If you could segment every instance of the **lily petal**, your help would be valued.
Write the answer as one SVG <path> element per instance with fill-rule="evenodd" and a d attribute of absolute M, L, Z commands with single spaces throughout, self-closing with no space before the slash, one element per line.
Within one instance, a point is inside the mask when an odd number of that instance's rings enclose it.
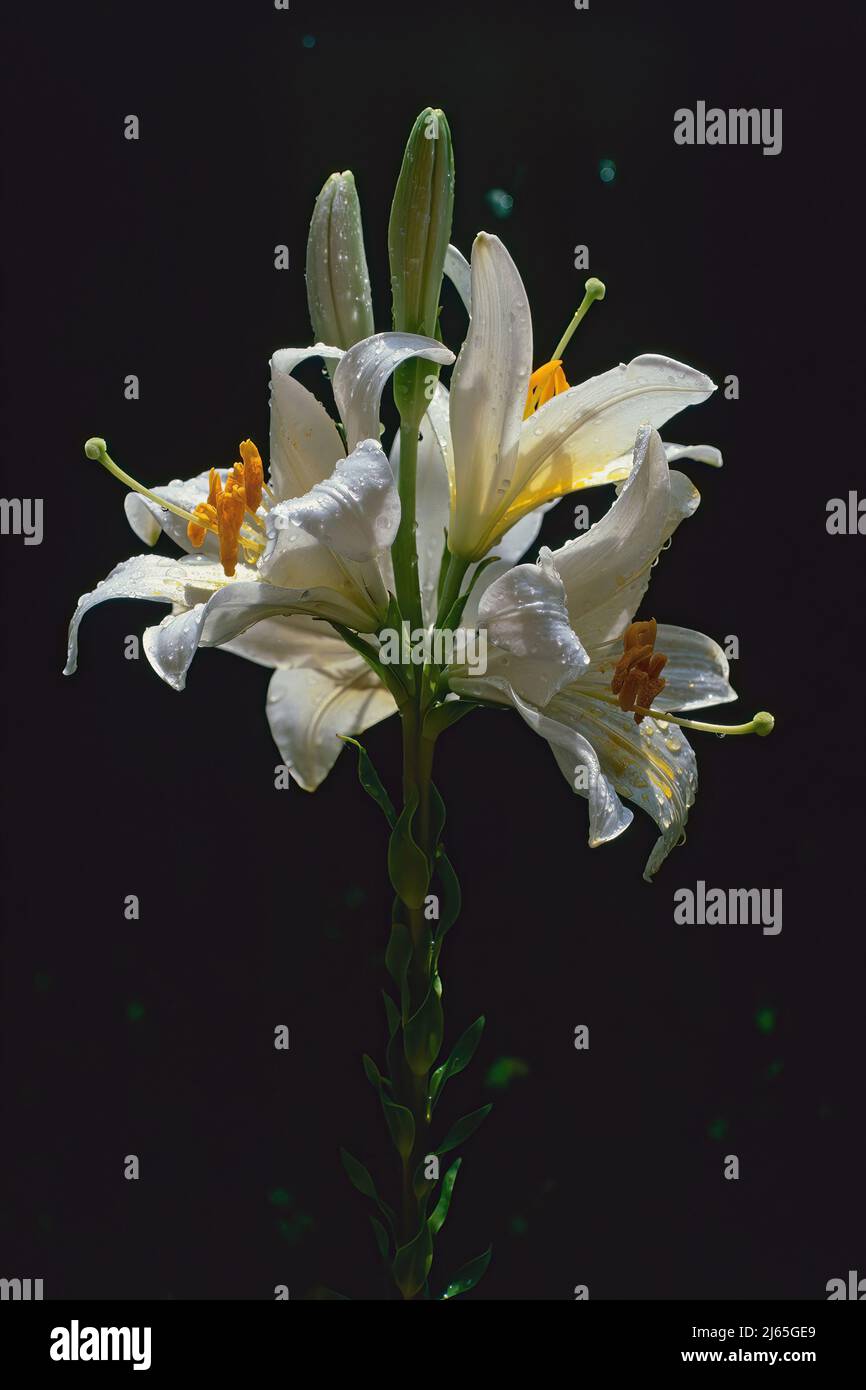
<path fill-rule="evenodd" d="M 663 673 L 666 687 L 653 700 L 653 707 L 662 710 L 691 710 L 735 700 L 737 696 L 729 681 L 729 662 L 723 650 L 713 639 L 695 630 L 667 624 L 657 624 L 655 649 L 668 657 Z M 580 689 L 591 693 L 594 689 L 609 694 L 613 670 L 622 654 L 621 636 L 592 650 L 590 668 L 579 680 Z"/>
<path fill-rule="evenodd" d="M 694 753 L 680 728 L 646 718 L 637 726 L 632 715 L 571 688 L 557 695 L 546 712 L 586 738 L 597 754 L 601 768 L 618 793 L 636 804 L 651 816 L 662 832 L 645 866 L 644 878 L 649 880 L 683 835 L 689 809 L 694 802 L 697 785 L 697 768 Z"/>
<path fill-rule="evenodd" d="M 359 443 L 348 457 L 339 460 L 330 477 L 314 485 L 305 496 L 278 504 L 268 518 L 268 532 L 294 526 L 325 545 L 336 554 L 358 563 L 370 561 L 392 544 L 396 535 L 400 519 L 400 500 L 390 463 L 380 445 L 371 437 Z"/>
<path fill-rule="evenodd" d="M 414 334 L 388 332 L 374 335 L 356 344 L 344 354 L 334 375 L 333 386 L 335 399 L 346 430 L 347 444 L 350 451 L 363 439 L 379 439 L 381 398 L 387 381 L 399 365 L 413 358 L 427 359 L 440 365 L 450 365 L 455 356 L 437 340 Z"/>
<path fill-rule="evenodd" d="M 272 735 L 294 780 L 307 791 L 313 791 L 321 784 L 344 747 L 338 735 L 357 735 L 396 711 L 396 703 L 359 656 L 355 657 L 352 670 L 344 669 L 336 676 L 327 670 L 305 669 L 276 670 L 270 681 L 266 709 Z"/>
<path fill-rule="evenodd" d="M 185 605 L 188 584 L 213 581 L 217 574 L 223 579 L 221 566 L 201 557 L 182 559 L 153 554 L 148 554 L 130 558 L 115 567 L 105 579 L 99 582 L 95 590 L 81 596 L 69 625 L 67 662 L 63 673 L 70 676 L 77 668 L 78 642 L 78 630 L 83 617 L 96 605 L 111 599 L 143 599 L 178 605 Z"/>
<path fill-rule="evenodd" d="M 330 475 L 337 461 L 345 455 L 344 445 L 336 426 L 316 397 L 291 375 L 295 367 L 308 357 L 316 355 L 328 360 L 339 360 L 343 353 L 338 349 L 318 345 L 309 349 L 281 349 L 271 358 L 270 483 L 277 500 L 304 495 L 317 483 Z"/>
<path fill-rule="evenodd" d="M 455 553 L 477 559 L 490 547 L 481 545 L 491 515 L 500 507 L 513 479 L 532 360 L 532 328 L 528 298 L 516 266 L 499 238 L 481 232 L 474 243 L 472 255 L 472 312 L 469 329 L 452 376 L 450 421 L 454 452 L 451 475 L 451 521 L 448 544 Z"/>
<path fill-rule="evenodd" d="M 233 653 L 264 667 L 294 669 L 311 667 L 326 670 L 335 677 L 342 674 L 349 675 L 355 671 L 359 658 L 333 630 L 327 623 L 302 615 L 269 618 L 262 620 L 240 636 L 222 644 L 221 650 Z"/>
<path fill-rule="evenodd" d="M 623 805 L 592 744 L 575 726 L 568 716 L 560 719 L 555 701 L 548 711 L 542 712 L 516 698 L 515 706 L 527 724 L 549 743 L 558 765 L 572 789 L 587 799 L 589 804 L 589 845 L 594 848 L 615 838 L 628 828 L 633 819 L 633 812 Z M 585 775 L 577 776 L 580 768 Z"/>
<path fill-rule="evenodd" d="M 329 589 L 289 590 L 245 577 L 241 582 L 229 581 L 204 602 L 165 618 L 159 625 L 146 629 L 143 641 L 145 655 L 158 675 L 176 690 L 183 691 L 191 663 L 199 646 L 220 646 L 233 640 L 262 620 L 299 613 L 361 627 L 367 620 L 341 594 Z"/>
<path fill-rule="evenodd" d="M 497 648 L 509 654 L 510 660 L 497 666 L 498 673 L 505 675 L 518 696 L 534 705 L 545 706 L 562 686 L 569 684 L 589 666 L 589 657 L 570 626 L 563 585 L 548 554 L 539 564 L 519 565 L 506 572 L 485 591 L 479 604 L 478 623 L 487 629 L 489 639 Z"/>
<path fill-rule="evenodd" d="M 193 547 L 187 536 L 187 523 L 166 508 L 134 491 L 127 491 L 124 496 L 124 510 L 131 528 L 143 543 L 153 547 L 163 532 L 185 552 L 216 558 L 219 554 L 219 538 L 207 532 L 202 548 Z M 207 499 L 209 488 L 209 470 L 187 480 L 175 479 L 163 485 L 155 485 L 152 490 L 160 497 L 190 512 Z M 218 470 L 223 481 L 228 470 Z"/>
<path fill-rule="evenodd" d="M 618 481 L 628 460 L 623 457 L 631 447 L 638 428 L 648 424 L 658 428 L 685 406 L 702 402 L 716 389 L 710 378 L 687 365 L 660 355 L 646 354 L 580 384 L 550 400 L 523 423 L 513 489 L 514 501 L 505 513 L 503 524 L 507 527 L 546 500 L 586 487 Z"/>
<path fill-rule="evenodd" d="M 701 498 L 685 474 L 670 473 L 661 441 L 655 429 L 641 428 L 635 446 L 632 472 L 608 512 L 590 530 L 553 552 L 552 559 L 564 583 L 572 625 L 589 651 L 603 642 L 622 635 L 648 586 L 652 563 L 682 518 L 693 513 Z"/>
<path fill-rule="evenodd" d="M 468 314 L 471 314 L 471 265 L 455 245 L 449 244 L 446 251 L 444 266 L 444 273 L 451 281 L 458 293 Z"/>

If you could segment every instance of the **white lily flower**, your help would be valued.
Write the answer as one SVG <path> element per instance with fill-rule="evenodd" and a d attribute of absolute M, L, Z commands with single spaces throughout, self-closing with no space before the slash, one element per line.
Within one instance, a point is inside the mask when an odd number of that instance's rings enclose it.
<path fill-rule="evenodd" d="M 451 688 L 459 694 L 512 704 L 534 730 L 547 740 L 569 784 L 589 801 L 589 841 L 594 847 L 620 834 L 633 820 L 620 795 L 652 815 L 661 832 L 643 875 L 649 879 L 682 836 L 698 783 L 694 753 L 677 723 L 635 712 L 652 706 L 655 711 L 688 710 L 735 699 L 724 652 L 712 639 L 686 628 L 633 622 L 656 559 L 681 520 L 696 511 L 700 497 L 686 476 L 671 471 L 658 432 L 646 426 L 638 434 L 631 473 L 608 513 L 584 535 L 551 552 L 543 549 L 538 565 L 520 565 L 486 589 L 479 607 L 479 620 L 486 623 L 492 644 L 486 675 L 472 678 L 466 671 L 452 673 Z M 549 653 L 549 699 L 530 699 L 522 678 L 520 650 L 504 648 L 498 635 L 503 625 L 520 625 L 513 599 L 522 584 L 530 593 L 539 576 L 553 573 L 561 582 L 570 622 L 586 659 L 573 678 L 563 680 L 558 651 Z M 523 616 L 523 631 L 528 635 L 536 617 L 531 605 Z M 543 640 L 548 620 L 541 614 L 539 642 Z"/>
<path fill-rule="evenodd" d="M 333 732 L 357 733 L 394 710 L 394 700 L 358 655 L 350 651 L 324 623 L 338 623 L 363 634 L 377 631 L 387 611 L 388 550 L 399 524 L 400 504 L 390 465 L 378 442 L 380 401 L 387 379 L 398 364 L 418 355 L 446 365 L 454 356 L 437 341 L 413 335 L 386 333 L 367 338 L 345 353 L 326 346 L 276 352 L 272 364 L 270 476 L 264 484 L 258 452 L 249 440 L 241 448 L 244 463 L 145 491 L 108 459 L 103 441 L 89 441 L 88 451 L 135 489 L 126 499 L 126 513 L 138 537 L 152 545 L 164 529 L 187 553 L 179 558 L 143 554 L 122 563 L 91 593 L 82 595 L 70 624 L 66 675 L 76 670 L 79 625 L 86 611 L 109 598 L 144 598 L 171 604 L 172 614 L 144 633 L 144 651 L 151 665 L 170 686 L 181 691 L 198 646 L 222 646 L 277 668 L 268 695 L 268 715 L 276 741 L 300 784 L 312 790 L 325 776 L 341 747 Z M 291 374 L 300 361 L 315 354 L 338 362 L 333 388 L 350 453 L 323 407 Z M 304 697 L 297 709 L 289 708 L 303 689 Z"/>
<path fill-rule="evenodd" d="M 552 360 L 534 372 L 531 314 L 525 288 L 508 251 L 497 237 L 481 232 L 473 245 L 470 289 L 466 283 L 466 262 L 450 247 L 445 267 L 470 307 L 470 326 L 452 377 L 446 457 L 450 488 L 449 549 L 460 558 L 479 561 L 521 518 L 569 492 L 626 478 L 636 431 L 643 423 L 659 427 L 685 406 L 705 400 L 716 387 L 705 374 L 665 356 L 647 353 L 569 389 L 558 354 L 591 301 L 605 292 L 596 280 Z M 700 455 L 710 462 L 720 462 L 717 451 L 702 449 Z"/>

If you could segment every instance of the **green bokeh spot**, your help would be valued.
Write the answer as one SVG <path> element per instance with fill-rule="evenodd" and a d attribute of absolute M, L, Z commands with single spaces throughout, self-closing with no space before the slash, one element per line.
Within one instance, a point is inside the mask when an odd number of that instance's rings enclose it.
<path fill-rule="evenodd" d="M 310 49 L 314 48 L 316 44 L 316 39 L 314 35 L 307 34 L 302 37 L 302 44 L 306 49 Z"/>
<path fill-rule="evenodd" d="M 306 1212 L 295 1212 L 290 1219 L 283 1218 L 278 1221 L 277 1226 L 280 1234 L 289 1244 L 296 1245 L 305 1233 L 314 1227 L 314 1219 Z"/>
<path fill-rule="evenodd" d="M 489 1069 L 485 1078 L 485 1087 L 496 1090 L 505 1090 L 513 1080 L 527 1076 L 530 1071 L 528 1063 L 522 1059 L 510 1057 L 501 1057 L 496 1060 Z"/>
<path fill-rule="evenodd" d="M 763 1033 L 768 1034 L 774 1031 L 776 1023 L 776 1014 L 775 1010 L 769 1007 L 762 1007 L 755 1012 L 755 1022 L 759 1030 Z"/>
<path fill-rule="evenodd" d="M 346 892 L 344 896 L 344 901 L 347 908 L 352 909 L 356 909 L 362 905 L 366 900 L 366 894 L 363 888 L 359 886 L 352 886 Z"/>
<path fill-rule="evenodd" d="M 771 1062 L 767 1068 L 766 1073 L 767 1079 L 773 1080 L 781 1073 L 784 1065 L 782 1061 L 777 1059 Z"/>
<path fill-rule="evenodd" d="M 615 180 L 617 172 L 616 164 L 613 160 L 605 158 L 599 161 L 599 177 L 603 183 L 610 184 Z"/>
<path fill-rule="evenodd" d="M 279 1207 L 288 1207 L 292 1202 L 291 1194 L 285 1189 L 278 1187 L 269 1192 L 268 1197 L 269 1204 Z"/>
<path fill-rule="evenodd" d="M 500 188 L 495 188 L 487 191 L 485 195 L 485 202 L 495 217 L 501 220 L 506 220 L 512 215 L 514 201 L 512 195 Z"/>
<path fill-rule="evenodd" d="M 524 1216 L 516 1215 L 510 1219 L 509 1228 L 512 1235 L 519 1237 L 526 1236 L 530 1225 Z"/>
<path fill-rule="evenodd" d="M 726 1135 L 728 1131 L 728 1121 L 723 1118 L 718 1118 L 709 1123 L 707 1131 L 710 1137 L 715 1140 L 722 1140 Z"/>
<path fill-rule="evenodd" d="M 145 1010 L 143 1005 L 139 1002 L 132 1002 L 127 1005 L 126 1011 L 126 1015 L 129 1022 L 134 1023 L 139 1021 L 145 1016 Z"/>

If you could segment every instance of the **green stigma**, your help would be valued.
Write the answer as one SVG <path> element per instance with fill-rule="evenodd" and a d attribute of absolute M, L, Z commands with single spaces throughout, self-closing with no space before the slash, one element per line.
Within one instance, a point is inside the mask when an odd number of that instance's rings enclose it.
<path fill-rule="evenodd" d="M 594 302 L 603 299 L 606 293 L 606 288 L 603 282 L 595 277 L 590 277 L 585 283 L 585 291 L 584 298 L 552 354 L 551 360 L 560 360 L 577 328 Z"/>

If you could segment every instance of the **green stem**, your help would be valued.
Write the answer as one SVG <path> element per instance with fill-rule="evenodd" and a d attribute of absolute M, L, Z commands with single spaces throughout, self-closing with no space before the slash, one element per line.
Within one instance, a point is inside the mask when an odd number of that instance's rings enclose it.
<path fill-rule="evenodd" d="M 430 794 L 433 754 L 433 742 L 422 737 L 423 720 L 416 700 L 407 703 L 401 712 L 403 733 L 403 780 L 404 804 L 415 791 L 418 795 L 418 806 L 414 823 L 416 843 L 429 856 L 433 853 L 430 838 Z M 405 1245 L 416 1235 L 425 1216 L 420 1202 L 414 1190 L 414 1175 L 429 1147 L 429 1096 L 430 1072 L 418 1076 L 407 1067 L 399 1100 L 412 1112 L 416 1137 L 410 1155 L 402 1161 L 402 1240 Z M 410 1007 L 413 1011 L 422 1004 L 430 987 L 432 964 L 431 953 L 428 948 L 429 936 L 423 908 L 406 908 L 413 949 L 409 973 Z"/>
<path fill-rule="evenodd" d="M 454 604 L 459 596 L 463 579 L 471 562 L 463 557 L 449 554 L 448 566 L 437 615 L 436 624 L 440 628 L 447 618 Z"/>
<path fill-rule="evenodd" d="M 423 625 L 416 541 L 416 482 L 419 423 L 411 418 L 401 419 L 400 441 L 399 491 L 401 506 L 401 520 L 392 550 L 397 600 L 403 617 L 409 620 L 413 629 Z"/>

